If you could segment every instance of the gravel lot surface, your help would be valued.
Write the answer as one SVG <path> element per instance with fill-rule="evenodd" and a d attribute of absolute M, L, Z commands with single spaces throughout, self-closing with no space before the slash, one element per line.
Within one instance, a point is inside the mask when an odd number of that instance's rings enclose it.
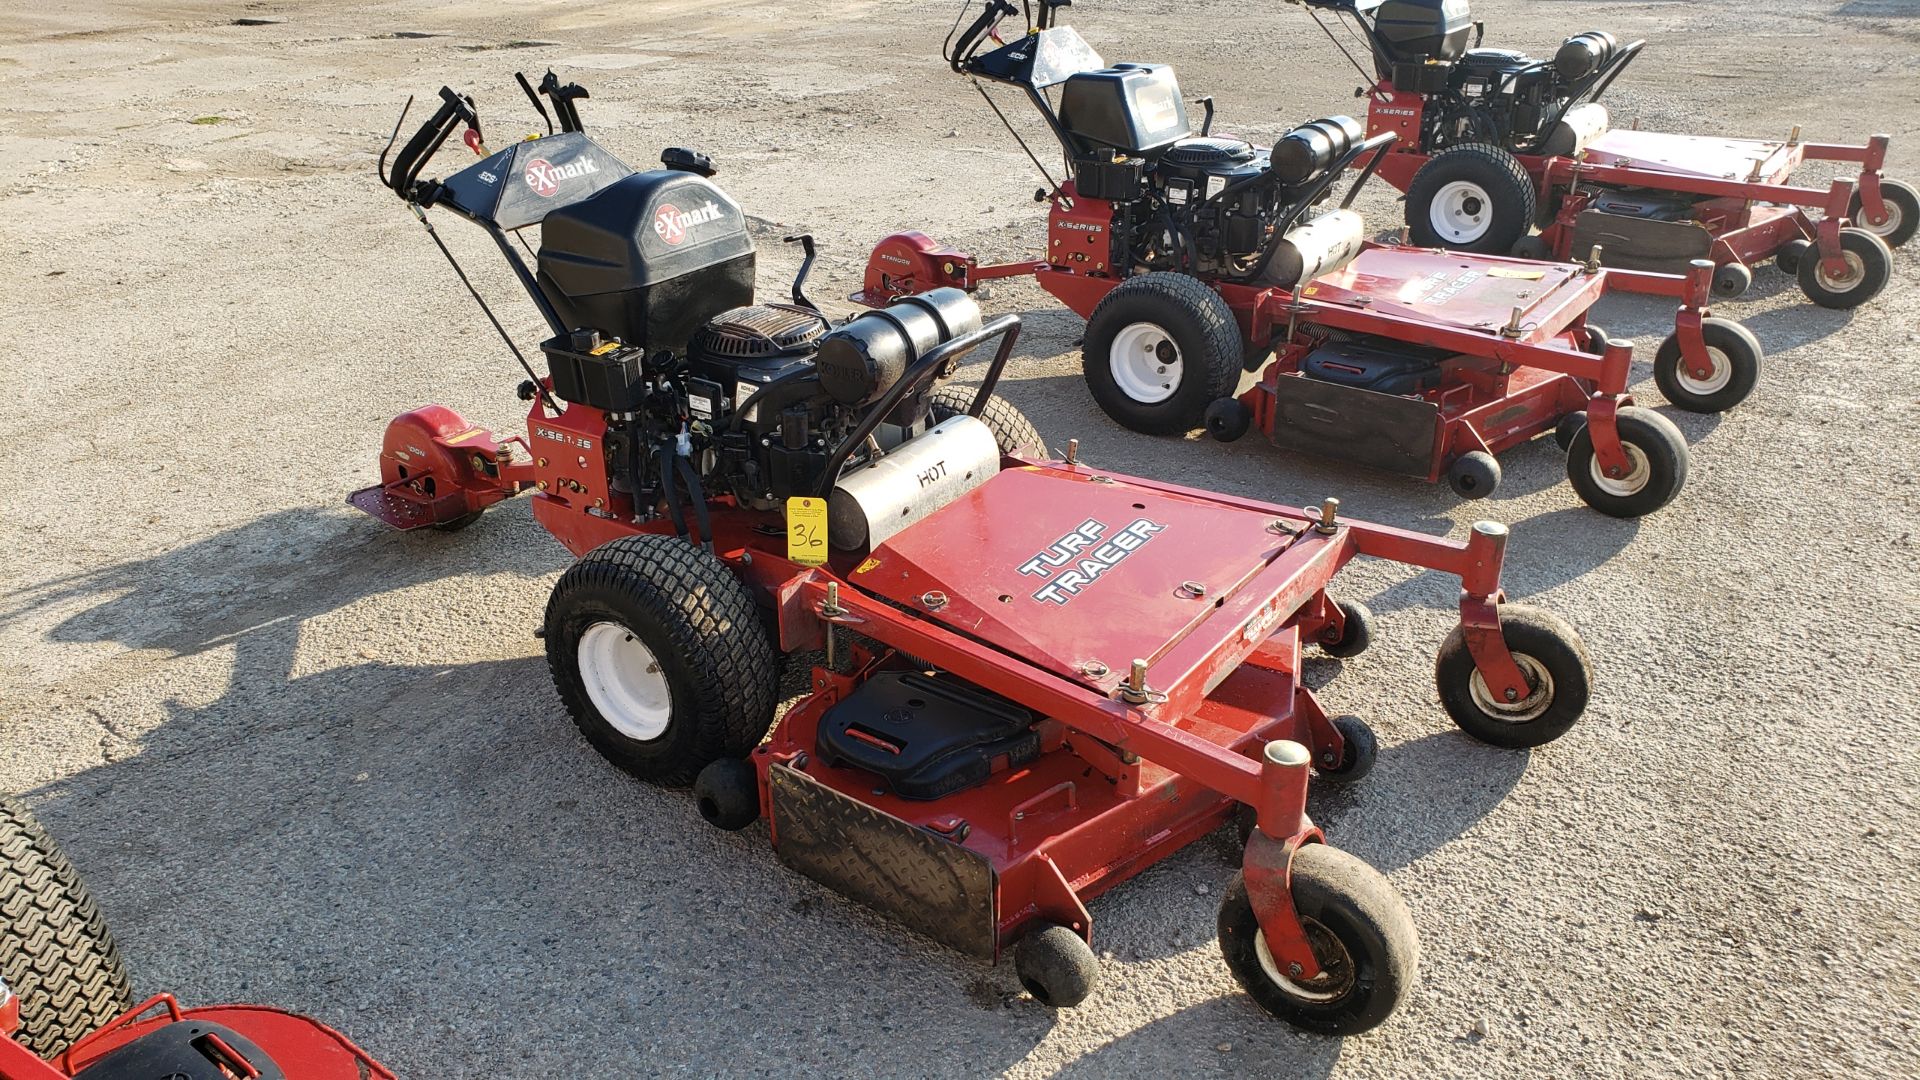
<path fill-rule="evenodd" d="M 1388 1027 L 1345 1041 L 1306 1037 L 1270 1020 L 1231 984 L 1212 939 L 1217 900 L 1235 854 L 1222 836 L 1197 844 L 1094 905 L 1105 980 L 1089 1004 L 1056 1014 L 1021 994 L 1009 964 L 989 969 L 909 935 L 778 866 L 761 826 L 733 836 L 704 827 L 685 794 L 637 785 L 600 761 L 565 720 L 530 632 L 567 557 L 515 503 L 459 535 L 391 535 L 341 504 L 368 477 L 386 418 L 431 400 L 511 431 L 517 370 L 415 224 L 371 173 L 401 100 L 449 83 L 476 93 L 501 131 L 530 122 L 510 74 L 552 67 L 591 86 L 588 127 L 632 163 L 675 143 L 707 150 L 763 235 L 762 283 L 777 293 L 797 261 L 777 239 L 805 227 L 824 242 L 815 295 L 846 296 L 880 235 L 914 226 L 991 257 L 1032 251 L 1045 232 L 1030 167 L 972 90 L 937 59 L 951 5 L 731 0 L 625 3 L 72 2 L 0 13 L 1 470 L 15 478 L 0 516 L 0 788 L 22 791 L 91 877 L 144 992 L 274 1002 L 330 1019 L 409 1077 L 704 1075 L 1891 1076 L 1920 1073 L 1920 645 L 1920 454 L 1920 260 L 1902 251 L 1887 297 L 1851 315 L 1816 309 L 1771 268 L 1744 302 L 1727 305 L 1771 350 L 1763 385 L 1740 410 L 1717 419 L 1668 410 L 1644 366 L 1670 318 L 1655 300 L 1608 299 L 1595 318 L 1642 343 L 1639 393 L 1678 422 L 1695 451 L 1682 501 L 1638 523 L 1606 519 L 1580 506 L 1548 441 L 1505 455 L 1506 485 L 1492 501 L 1462 507 L 1446 490 L 1283 455 L 1262 445 L 1137 438 L 1098 414 L 1078 376 L 1078 322 L 1029 285 L 996 286 L 985 306 L 1029 316 L 1005 390 L 1057 447 L 1073 435 L 1101 466 L 1277 500 L 1339 495 L 1352 516 L 1458 536 L 1482 516 L 1513 525 L 1507 589 L 1580 625 L 1598 670 L 1593 708 L 1570 736 L 1534 754 L 1494 751 L 1451 730 L 1431 689 L 1431 659 L 1452 618 L 1449 582 L 1369 562 L 1341 580 L 1382 617 L 1372 652 L 1311 669 L 1329 707 L 1368 717 L 1384 741 L 1379 768 L 1357 791 L 1317 793 L 1312 808 L 1335 842 L 1391 873 L 1422 933 L 1422 984 Z M 1615 115 L 1649 128 L 1851 140 L 1891 132 L 1894 175 L 1920 175 L 1920 5 L 1911 0 L 1754 4 L 1482 1 L 1490 42 L 1540 50 L 1593 26 L 1655 41 L 1615 94 Z M 1082 0 L 1071 20 L 1110 58 L 1173 62 L 1189 96 L 1216 95 L 1223 128 L 1257 139 L 1346 108 L 1357 78 L 1298 8 L 1252 0 Z M 443 232 L 527 344 L 539 328 L 478 232 L 449 219 Z M 1400 222 L 1392 192 L 1377 184 L 1362 204 L 1380 230 Z"/>

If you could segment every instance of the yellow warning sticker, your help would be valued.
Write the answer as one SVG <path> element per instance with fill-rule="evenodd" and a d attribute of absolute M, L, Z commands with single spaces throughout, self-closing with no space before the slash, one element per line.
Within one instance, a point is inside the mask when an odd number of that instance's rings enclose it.
<path fill-rule="evenodd" d="M 1490 277 L 1533 281 L 1540 280 L 1545 276 L 1545 272 L 1541 270 L 1525 270 L 1505 267 L 1492 269 L 1488 272 Z"/>
<path fill-rule="evenodd" d="M 807 566 L 818 566 L 826 563 L 828 556 L 828 516 L 826 499 L 793 497 L 786 500 L 787 556 L 790 561 Z"/>
<path fill-rule="evenodd" d="M 862 562 L 854 571 L 854 574 L 864 574 L 876 568 L 881 564 L 879 559 L 870 557 Z"/>

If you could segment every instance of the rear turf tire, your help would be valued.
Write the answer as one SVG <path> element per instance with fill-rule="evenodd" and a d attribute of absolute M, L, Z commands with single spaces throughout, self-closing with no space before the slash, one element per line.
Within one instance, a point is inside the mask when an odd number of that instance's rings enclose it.
<path fill-rule="evenodd" d="M 1431 158 L 1415 175 L 1406 192 L 1406 219 L 1414 245 L 1484 254 L 1506 255 L 1530 233 L 1537 209 L 1537 194 L 1532 178 L 1514 155 L 1495 145 L 1474 143 L 1452 147 Z"/>
<path fill-rule="evenodd" d="M 613 540 L 582 557 L 556 582 L 546 610 L 545 638 L 548 663 L 556 689 L 581 732 L 607 760 L 638 778 L 665 785 L 688 785 L 707 764 L 722 758 L 744 758 L 762 739 L 771 723 L 779 666 L 749 591 L 722 562 L 685 539 L 662 535 L 636 535 Z"/>
<path fill-rule="evenodd" d="M 1223 298 L 1196 278 L 1181 273 L 1153 272 L 1127 280 L 1106 295 L 1090 317 L 1083 345 L 1083 373 L 1095 401 L 1107 415 L 1130 430 L 1151 435 L 1179 435 L 1202 425 L 1209 404 L 1232 395 L 1242 374 L 1243 348 L 1239 326 Z"/>
<path fill-rule="evenodd" d="M 20 1000 L 22 1028 L 15 1038 L 39 1057 L 50 1059 L 132 1006 L 129 980 L 115 944 L 96 905 L 76 870 L 22 802 L 0 795 L 0 978 Z"/>
<path fill-rule="evenodd" d="M 1002 454 L 1012 456 L 1046 455 L 1046 448 L 1038 431 L 1019 409 L 996 394 L 989 398 L 979 418 L 991 431 Z M 969 413 L 977 388 L 947 384 L 935 389 L 928 398 L 929 408 L 936 423 L 954 416 Z"/>

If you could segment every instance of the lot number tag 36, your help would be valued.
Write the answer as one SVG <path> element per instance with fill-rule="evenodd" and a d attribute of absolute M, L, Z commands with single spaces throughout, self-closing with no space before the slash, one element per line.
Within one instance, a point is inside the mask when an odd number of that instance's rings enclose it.
<path fill-rule="evenodd" d="M 828 517 L 826 500 L 817 498 L 793 497 L 786 500 L 787 543 L 787 556 L 790 561 L 804 566 L 817 566 L 825 564 L 828 558 Z"/>

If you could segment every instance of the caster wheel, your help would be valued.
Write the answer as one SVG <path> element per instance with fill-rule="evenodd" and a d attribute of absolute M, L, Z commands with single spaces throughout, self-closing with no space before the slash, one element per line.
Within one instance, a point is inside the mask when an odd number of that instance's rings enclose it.
<path fill-rule="evenodd" d="M 1607 332 L 1602 327 L 1588 322 L 1583 329 L 1582 348 L 1588 353 L 1594 355 L 1604 355 L 1610 338 Z"/>
<path fill-rule="evenodd" d="M 1721 413 L 1745 401 L 1758 382 L 1764 354 L 1758 339 L 1743 324 L 1711 316 L 1703 321 L 1702 330 L 1710 364 L 1705 375 L 1686 369 L 1677 333 L 1668 336 L 1657 352 L 1652 370 L 1657 386 L 1672 404 L 1691 413 Z"/>
<path fill-rule="evenodd" d="M 1721 299 L 1736 299 L 1745 294 L 1752 284 L 1753 275 L 1750 269 L 1739 263 L 1730 263 L 1717 268 L 1712 280 L 1711 291 L 1714 296 Z"/>
<path fill-rule="evenodd" d="M 1887 218 L 1879 222 L 1863 220 L 1861 195 L 1856 190 L 1849 212 L 1849 218 L 1854 226 L 1878 236 L 1892 248 L 1904 246 L 1920 229 L 1920 193 L 1911 185 L 1901 181 L 1881 179 L 1882 196 L 1886 204 Z"/>
<path fill-rule="evenodd" d="M 1543 237 L 1537 234 L 1529 234 L 1515 243 L 1512 250 L 1512 257 L 1535 261 L 1549 261 L 1552 256 L 1551 249 Z"/>
<path fill-rule="evenodd" d="M 1362 603 L 1351 601 L 1339 601 L 1335 604 L 1343 615 L 1344 625 L 1336 637 L 1319 641 L 1320 648 L 1326 655 L 1337 658 L 1348 658 L 1359 655 L 1370 645 L 1371 637 L 1372 612 Z"/>
<path fill-rule="evenodd" d="M 1553 439 L 1564 453 L 1570 449 L 1577 434 L 1585 428 L 1587 421 L 1585 412 L 1568 413 L 1560 419 L 1553 434 Z"/>
<path fill-rule="evenodd" d="M 1294 853 L 1289 874 L 1293 901 L 1322 973 L 1311 981 L 1297 981 L 1273 958 L 1251 905 L 1242 875 L 1236 874 L 1223 897 L 1218 920 L 1219 943 L 1224 960 L 1236 980 L 1267 1013 L 1305 1030 L 1326 1035 L 1350 1035 L 1368 1031 L 1388 1019 L 1411 992 L 1418 966 L 1419 939 L 1406 904 L 1385 876 L 1354 856 L 1322 844 L 1306 844 Z"/>
<path fill-rule="evenodd" d="M 1574 434 L 1568 450 L 1567 469 L 1570 483 L 1583 501 L 1600 512 L 1619 518 L 1639 517 L 1668 505 L 1685 485 L 1689 456 L 1684 438 L 1670 420 L 1650 410 L 1631 406 L 1617 410 L 1616 425 L 1630 468 L 1622 476 L 1608 476 L 1595 456 L 1589 426 L 1584 425 Z"/>
<path fill-rule="evenodd" d="M 1014 961 L 1017 976 L 1025 989 L 1039 1002 L 1053 1008 L 1068 1008 L 1082 1003 L 1091 993 L 1098 976 L 1098 961 L 1087 942 L 1071 929 L 1053 924 L 1048 924 L 1026 934 L 1015 946 Z"/>
<path fill-rule="evenodd" d="M 696 777 L 693 788 L 697 808 L 702 817 L 716 827 L 730 831 L 738 831 L 754 823 L 760 816 L 760 796 L 758 772 L 750 761 L 737 758 L 722 758 L 709 763 Z"/>
<path fill-rule="evenodd" d="M 1231 443 L 1244 436 L 1250 429 L 1252 422 L 1252 411 L 1243 402 L 1233 398 L 1221 398 L 1208 405 L 1203 418 L 1205 429 L 1215 440 L 1225 443 Z"/>
<path fill-rule="evenodd" d="M 1509 604 L 1500 609 L 1503 638 L 1532 691 L 1519 701 L 1496 701 L 1476 666 L 1467 645 L 1464 628 L 1456 627 L 1441 647 L 1435 666 L 1436 685 L 1444 707 L 1457 726 L 1480 742 L 1507 748 L 1529 748 L 1543 745 L 1563 735 L 1584 711 L 1590 694 L 1591 667 L 1578 633 L 1568 623 L 1541 609 Z"/>
<path fill-rule="evenodd" d="M 1474 500 L 1484 498 L 1492 494 L 1500 482 L 1502 474 L 1501 466 L 1495 457 L 1483 451 L 1470 451 L 1459 458 L 1447 469 L 1446 482 L 1455 493 L 1463 498 Z"/>
<path fill-rule="evenodd" d="M 1338 765 L 1329 766 L 1316 764 L 1316 775 L 1321 779 L 1345 785 L 1357 782 L 1369 774 L 1375 765 L 1378 752 L 1378 738 L 1367 724 L 1356 716 L 1344 715 L 1333 718 L 1332 724 L 1340 733 L 1344 742 L 1342 757 Z"/>
<path fill-rule="evenodd" d="M 1876 298 L 1887 284 L 1892 272 L 1892 253 L 1886 242 L 1876 235 L 1856 228 L 1843 228 L 1840 233 L 1842 256 L 1846 266 L 1845 272 L 1837 275 L 1827 272 L 1816 250 L 1809 250 L 1796 268 L 1801 290 L 1817 305 L 1836 310 L 1849 310 Z"/>
<path fill-rule="evenodd" d="M 1789 276 L 1797 276 L 1799 264 L 1814 245 L 1806 239 L 1795 239 L 1782 246 L 1775 255 L 1775 264 L 1778 269 Z"/>

